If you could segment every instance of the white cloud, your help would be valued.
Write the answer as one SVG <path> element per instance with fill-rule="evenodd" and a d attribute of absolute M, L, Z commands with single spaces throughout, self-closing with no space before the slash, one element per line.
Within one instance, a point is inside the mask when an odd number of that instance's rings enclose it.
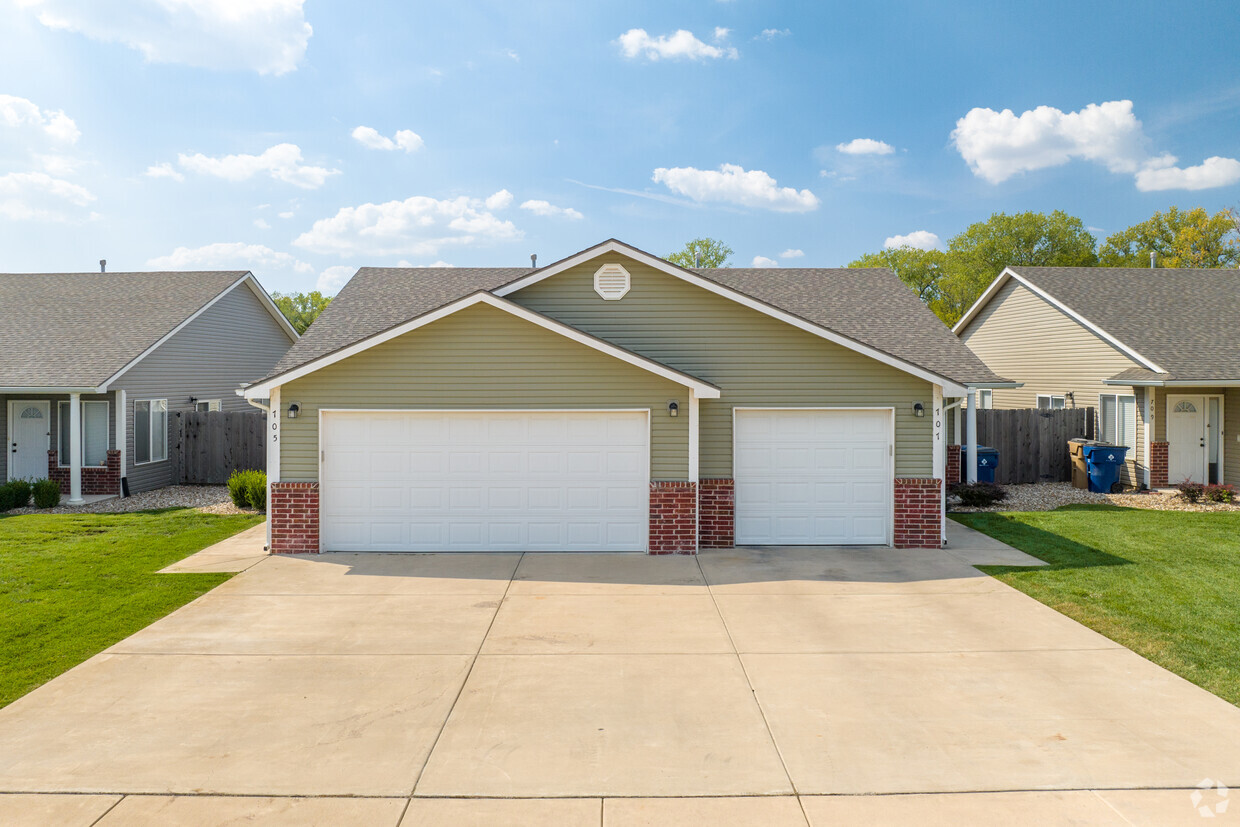
<path fill-rule="evenodd" d="M 773 259 L 759 255 L 753 258 L 751 266 L 757 268 L 771 268 L 780 267 L 779 262 Z"/>
<path fill-rule="evenodd" d="M 149 62 L 184 64 L 208 69 L 245 70 L 278 75 L 295 70 L 305 54 L 312 29 L 305 19 L 302 0 L 128 0 L 124 2 L 100 2 L 96 0 L 19 0 L 18 6 L 32 8 L 41 23 L 49 28 L 77 32 L 96 40 L 121 43 L 142 53 Z"/>
<path fill-rule="evenodd" d="M 763 30 L 755 39 L 760 39 L 769 41 L 774 40 L 780 37 L 787 36 L 791 34 L 790 30 L 786 28 L 782 29 L 768 28 Z"/>
<path fill-rule="evenodd" d="M 396 132 L 393 138 L 386 137 L 373 128 L 366 126 L 358 126 L 351 133 L 352 137 L 367 148 L 379 150 L 391 151 L 401 149 L 407 153 L 411 153 L 423 147 L 425 142 L 418 134 L 410 130 L 400 130 Z"/>
<path fill-rule="evenodd" d="M 0 176 L 0 216 L 15 220 L 67 221 L 84 217 L 75 210 L 69 213 L 64 212 L 66 208 L 84 208 L 96 199 L 90 191 L 79 185 L 39 172 L 15 172 Z"/>
<path fill-rule="evenodd" d="M 381 204 L 370 203 L 340 209 L 334 216 L 316 221 L 311 229 L 294 240 L 294 245 L 317 253 L 434 256 L 442 248 L 480 243 L 519 240 L 524 234 L 509 221 L 500 219 L 487 209 L 484 200 L 464 197 L 440 200 L 425 196 L 415 196 L 402 201 L 392 201 Z"/>
<path fill-rule="evenodd" d="M 69 156 L 57 154 L 41 154 L 35 156 L 38 163 L 45 172 L 57 177 L 62 177 L 76 173 L 84 162 L 80 159 Z"/>
<path fill-rule="evenodd" d="M 849 142 L 836 144 L 836 150 L 841 153 L 851 155 L 888 155 L 894 153 L 894 147 L 882 141 L 868 138 L 857 138 Z"/>
<path fill-rule="evenodd" d="M 356 271 L 355 267 L 347 265 L 337 265 L 326 268 L 318 277 L 315 288 L 318 292 L 329 295 L 335 295 L 348 281 Z"/>
<path fill-rule="evenodd" d="M 4 94 L 0 94 L 0 125 L 12 128 L 33 128 L 55 143 L 63 145 L 70 145 L 76 143 L 81 134 L 74 121 L 61 110 L 42 109 L 28 99 Z"/>
<path fill-rule="evenodd" d="M 895 235 L 886 239 L 884 243 L 884 249 L 894 249 L 902 247 L 910 247 L 922 250 L 931 250 L 937 248 L 940 243 L 940 237 L 935 233 L 923 230 L 918 230 L 905 235 Z"/>
<path fill-rule="evenodd" d="M 278 217 L 282 219 L 289 219 L 295 216 L 295 212 L 291 211 L 286 211 L 278 213 Z"/>
<path fill-rule="evenodd" d="M 180 154 L 177 159 L 181 167 L 189 171 L 222 178 L 232 181 L 242 181 L 266 172 L 271 178 L 306 189 L 314 189 L 323 185 L 329 176 L 339 174 L 339 170 L 303 165 L 301 151 L 297 145 L 285 143 L 272 146 L 259 155 L 238 154 L 215 158 L 200 154 L 190 155 Z"/>
<path fill-rule="evenodd" d="M 800 258 L 804 256 L 803 250 L 794 248 L 790 248 L 779 254 L 779 258 L 787 259 Z"/>
<path fill-rule="evenodd" d="M 149 167 L 143 175 L 154 178 L 169 178 L 178 182 L 184 180 L 184 175 L 173 168 L 171 164 L 167 162 L 163 162 Z"/>
<path fill-rule="evenodd" d="M 723 27 L 716 27 L 714 30 L 714 40 L 719 41 L 727 39 L 731 31 L 729 28 Z"/>
<path fill-rule="evenodd" d="M 543 217 L 563 217 L 572 220 L 581 220 L 584 216 L 575 209 L 555 206 L 544 200 L 527 200 L 520 205 L 520 209 L 526 210 Z"/>
<path fill-rule="evenodd" d="M 511 59 L 515 62 L 520 62 L 520 55 L 515 50 L 507 49 L 502 53 L 506 56 Z"/>
<path fill-rule="evenodd" d="M 264 230 L 270 229 L 271 225 L 263 218 L 256 218 L 253 223 L 256 228 Z"/>
<path fill-rule="evenodd" d="M 819 199 L 807 189 L 797 190 L 790 187 L 779 187 L 776 180 L 762 170 L 744 170 L 740 165 L 722 164 L 719 170 L 700 170 L 692 167 L 678 168 L 660 168 L 655 170 L 651 180 L 664 184 L 673 191 L 699 202 L 720 202 L 784 212 L 807 212 L 819 207 Z"/>
<path fill-rule="evenodd" d="M 621 35 L 618 40 L 623 55 L 628 58 L 644 57 L 652 61 L 684 59 L 699 61 L 723 58 L 736 59 L 740 55 L 735 47 L 709 45 L 696 37 L 688 30 L 677 30 L 674 34 L 652 37 L 642 28 L 633 28 Z M 716 28 L 715 32 L 716 40 L 726 36 L 728 29 Z"/>
<path fill-rule="evenodd" d="M 223 269 L 274 270 L 292 271 L 298 273 L 313 273 L 314 267 L 285 252 L 278 252 L 266 246 L 239 242 L 220 242 L 196 248 L 178 247 L 169 255 L 149 259 L 145 266 L 162 270 L 214 270 Z"/>
<path fill-rule="evenodd" d="M 514 199 L 513 194 L 506 189 L 502 189 L 486 198 L 484 203 L 487 209 L 492 211 L 505 209 L 510 206 Z"/>
<path fill-rule="evenodd" d="M 1164 155 L 1149 161 L 1136 175 L 1136 187 L 1142 191 L 1158 191 L 1175 189 L 1190 190 L 1199 190 L 1231 185 L 1240 182 L 1240 160 L 1216 156 L 1208 158 L 1200 165 L 1182 168 L 1175 165 L 1177 160 L 1174 156 Z"/>

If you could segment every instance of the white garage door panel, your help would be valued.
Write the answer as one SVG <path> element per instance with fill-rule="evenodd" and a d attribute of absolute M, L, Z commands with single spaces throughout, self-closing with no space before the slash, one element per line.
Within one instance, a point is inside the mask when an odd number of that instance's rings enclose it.
<path fill-rule="evenodd" d="M 402 412 L 324 412 L 322 423 L 321 531 L 325 550 L 418 551 L 642 551 L 647 547 L 649 464 L 648 414 L 644 411 L 570 412 Z"/>
<path fill-rule="evenodd" d="M 829 544 L 886 544 L 889 540 L 892 491 L 891 456 L 891 412 L 884 411 L 736 410 L 735 415 L 735 506 L 737 543 L 746 544 L 824 545 Z"/>

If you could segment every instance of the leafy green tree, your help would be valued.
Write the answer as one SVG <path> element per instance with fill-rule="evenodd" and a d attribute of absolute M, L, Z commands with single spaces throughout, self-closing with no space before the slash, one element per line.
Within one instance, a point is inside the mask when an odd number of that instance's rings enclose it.
<path fill-rule="evenodd" d="M 884 267 L 889 268 L 927 304 L 933 307 L 942 295 L 942 283 L 947 274 L 948 258 L 941 250 L 925 250 L 906 246 L 893 249 L 885 249 L 879 252 L 865 254 L 847 265 L 851 268 Z"/>
<path fill-rule="evenodd" d="M 691 240 L 681 251 L 668 254 L 666 260 L 686 268 L 700 267 L 705 268 L 716 268 L 728 266 L 730 258 L 734 251 L 722 241 L 707 237 Z"/>
<path fill-rule="evenodd" d="M 1165 212 L 1158 211 L 1148 220 L 1132 226 L 1107 238 L 1099 253 L 1103 266 L 1148 267 L 1150 252 L 1155 253 L 1158 266 L 1173 268 L 1231 268 L 1240 264 L 1240 222 L 1235 211 L 1226 209 L 1211 215 L 1201 206 L 1184 212 L 1174 205 Z"/>
<path fill-rule="evenodd" d="M 273 293 L 271 298 L 299 334 L 303 334 L 307 329 L 332 300 L 331 296 L 323 296 L 318 290 L 307 293 L 295 293 L 289 294 Z"/>

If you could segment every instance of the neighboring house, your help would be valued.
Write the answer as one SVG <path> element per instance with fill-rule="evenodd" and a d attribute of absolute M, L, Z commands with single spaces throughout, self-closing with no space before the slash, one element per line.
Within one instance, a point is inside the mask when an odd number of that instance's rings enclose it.
<path fill-rule="evenodd" d="M 540 269 L 504 268 L 361 269 L 271 374 L 244 391 L 277 412 L 268 452 L 271 547 L 275 552 L 585 550 L 677 552 L 737 544 L 862 544 L 936 547 L 942 542 L 944 461 L 942 398 L 964 396 L 967 386 L 1001 383 L 888 269 L 684 269 L 613 239 Z"/>
<path fill-rule="evenodd" d="M 124 480 L 132 493 L 169 485 L 169 413 L 181 410 L 250 410 L 236 392 L 242 381 L 273 368 L 298 336 L 250 272 L 231 272 L 195 272 L 0 274 L 0 427 L 6 435 L 8 448 L 0 459 L 0 479 L 55 478 L 72 502 L 85 494 L 119 494 Z"/>
<path fill-rule="evenodd" d="M 1094 407 L 1098 438 L 1131 447 L 1123 479 L 1130 484 L 1162 487 L 1188 479 L 1204 483 L 1240 482 L 1240 400 L 1240 271 L 1214 269 L 1065 268 L 1007 267 L 953 329 L 991 369 L 1025 384 L 1021 389 L 995 389 L 989 401 L 995 408 L 1044 407 Z"/>

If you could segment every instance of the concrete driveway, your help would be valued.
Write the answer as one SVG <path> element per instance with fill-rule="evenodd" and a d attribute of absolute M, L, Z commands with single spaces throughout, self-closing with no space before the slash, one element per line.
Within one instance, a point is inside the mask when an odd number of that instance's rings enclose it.
<path fill-rule="evenodd" d="M 77 825 L 254 823 L 261 824 L 797 824 L 1006 821 L 1021 823 L 1200 823 L 1196 808 L 1226 802 L 1216 789 L 1190 796 L 1207 779 L 1240 786 L 1240 710 L 977 571 L 969 562 L 1037 562 L 987 538 L 954 525 L 950 551 L 798 548 L 712 551 L 695 558 L 628 555 L 329 555 L 299 558 L 257 558 L 254 534 L 186 561 L 184 569 L 245 568 L 236 578 L 0 711 L 0 823 Z"/>

